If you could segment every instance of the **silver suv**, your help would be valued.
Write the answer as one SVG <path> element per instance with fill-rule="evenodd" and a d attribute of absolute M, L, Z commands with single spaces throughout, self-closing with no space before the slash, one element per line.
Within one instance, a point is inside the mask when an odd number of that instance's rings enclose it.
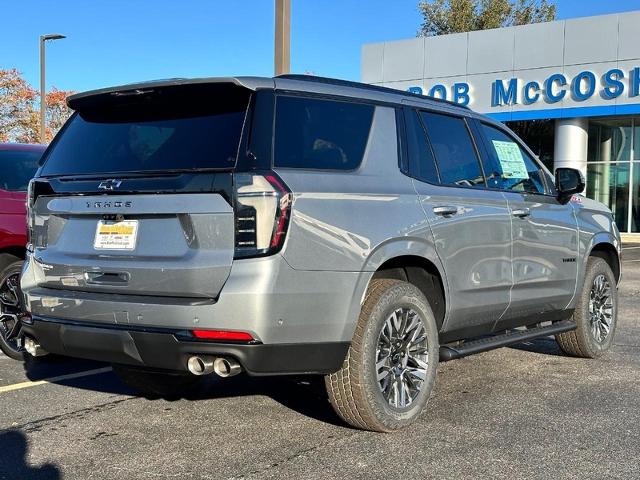
<path fill-rule="evenodd" d="M 111 362 L 122 379 L 148 395 L 171 395 L 210 372 L 226 378 L 243 371 L 251 375 L 324 374 L 330 402 L 345 421 L 364 430 L 393 431 L 413 422 L 423 410 L 433 388 L 438 362 L 552 334 L 566 353 L 593 359 L 611 347 L 616 325 L 621 240 L 609 209 L 578 194 L 585 188 L 582 175 L 574 169 L 557 169 L 555 179 L 505 126 L 461 106 L 395 90 L 323 78 L 289 75 L 273 78 L 178 79 L 123 86 L 74 95 L 67 102 L 76 111 L 45 153 L 42 165 L 29 190 L 29 251 L 21 283 L 30 317 L 25 320 L 26 348 L 33 354 L 54 353 Z"/>

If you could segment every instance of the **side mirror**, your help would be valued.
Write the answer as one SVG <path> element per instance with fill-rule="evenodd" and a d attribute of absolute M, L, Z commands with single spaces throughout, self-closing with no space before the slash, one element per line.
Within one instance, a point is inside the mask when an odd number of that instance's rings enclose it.
<path fill-rule="evenodd" d="M 558 200 L 563 203 L 569 200 L 572 195 L 583 192 L 585 188 L 585 180 L 581 171 L 573 168 L 557 168 L 555 172 L 555 177 L 556 189 L 558 193 Z"/>

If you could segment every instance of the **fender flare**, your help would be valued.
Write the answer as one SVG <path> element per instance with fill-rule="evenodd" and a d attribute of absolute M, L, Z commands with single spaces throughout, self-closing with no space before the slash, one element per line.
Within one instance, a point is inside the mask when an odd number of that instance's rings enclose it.
<path fill-rule="evenodd" d="M 618 282 L 620 281 L 621 269 L 621 243 L 619 239 L 610 232 L 605 231 L 601 231 L 592 236 L 585 249 L 585 254 L 583 260 L 583 267 L 582 272 L 583 272 L 589 257 L 594 249 L 597 245 L 607 244 L 613 247 L 616 252 L 616 255 L 618 263 Z"/>
<path fill-rule="evenodd" d="M 410 256 L 421 258 L 430 262 L 435 266 L 442 280 L 445 300 L 445 320 L 448 313 L 449 304 L 446 300 L 449 296 L 449 287 L 443 264 L 438 256 L 434 245 L 423 238 L 417 237 L 404 237 L 383 242 L 375 247 L 366 258 L 353 291 L 351 304 L 349 308 L 348 317 L 342 337 L 352 339 L 368 286 L 375 272 L 386 262 L 395 258 Z"/>

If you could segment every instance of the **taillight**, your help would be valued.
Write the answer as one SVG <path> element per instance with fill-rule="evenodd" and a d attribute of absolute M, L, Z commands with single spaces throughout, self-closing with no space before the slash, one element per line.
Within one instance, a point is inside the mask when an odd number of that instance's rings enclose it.
<path fill-rule="evenodd" d="M 239 173 L 234 176 L 235 182 L 235 258 L 241 258 L 270 255 L 280 250 L 284 242 L 287 231 L 290 214 L 292 199 L 291 193 L 284 182 L 273 171 L 262 174 Z"/>
<path fill-rule="evenodd" d="M 28 248 L 32 245 L 34 237 L 34 228 L 35 224 L 34 211 L 34 179 L 30 180 L 28 185 L 26 205 L 27 215 L 27 236 Z"/>
<path fill-rule="evenodd" d="M 230 341 L 249 342 L 255 341 L 252 335 L 246 332 L 238 331 L 214 330 L 192 330 L 192 334 L 194 338 L 205 340 Z"/>

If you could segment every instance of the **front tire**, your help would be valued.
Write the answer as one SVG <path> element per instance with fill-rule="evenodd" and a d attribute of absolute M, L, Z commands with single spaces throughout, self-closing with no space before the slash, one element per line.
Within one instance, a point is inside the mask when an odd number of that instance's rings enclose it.
<path fill-rule="evenodd" d="M 344 421 L 357 428 L 381 432 L 388 432 L 400 429 L 414 422 L 424 410 L 434 385 L 439 357 L 438 329 L 432 310 L 427 300 L 420 290 L 413 285 L 399 280 L 387 279 L 374 279 L 369 286 L 348 354 L 340 370 L 324 377 L 331 405 Z"/>
<path fill-rule="evenodd" d="M 566 353 L 573 356 L 585 358 L 596 358 L 604 354 L 612 346 L 617 324 L 618 299 L 615 276 L 606 261 L 598 257 L 590 257 L 587 264 L 583 287 L 579 293 L 573 317 L 578 329 L 556 335 L 556 339 L 561 349 Z"/>
<path fill-rule="evenodd" d="M 21 325 L 21 319 L 24 314 L 24 308 L 20 291 L 19 280 L 23 262 L 16 257 L 5 255 L 2 261 L 4 268 L 0 267 L 0 349 L 4 354 L 13 359 L 20 361 L 24 360 L 25 352 L 23 346 L 23 337 Z"/>
<path fill-rule="evenodd" d="M 188 373 L 174 372 L 165 372 L 142 368 L 124 365 L 114 364 L 112 366 L 114 371 L 123 383 L 140 393 L 149 398 L 178 398 L 201 379 Z"/>

